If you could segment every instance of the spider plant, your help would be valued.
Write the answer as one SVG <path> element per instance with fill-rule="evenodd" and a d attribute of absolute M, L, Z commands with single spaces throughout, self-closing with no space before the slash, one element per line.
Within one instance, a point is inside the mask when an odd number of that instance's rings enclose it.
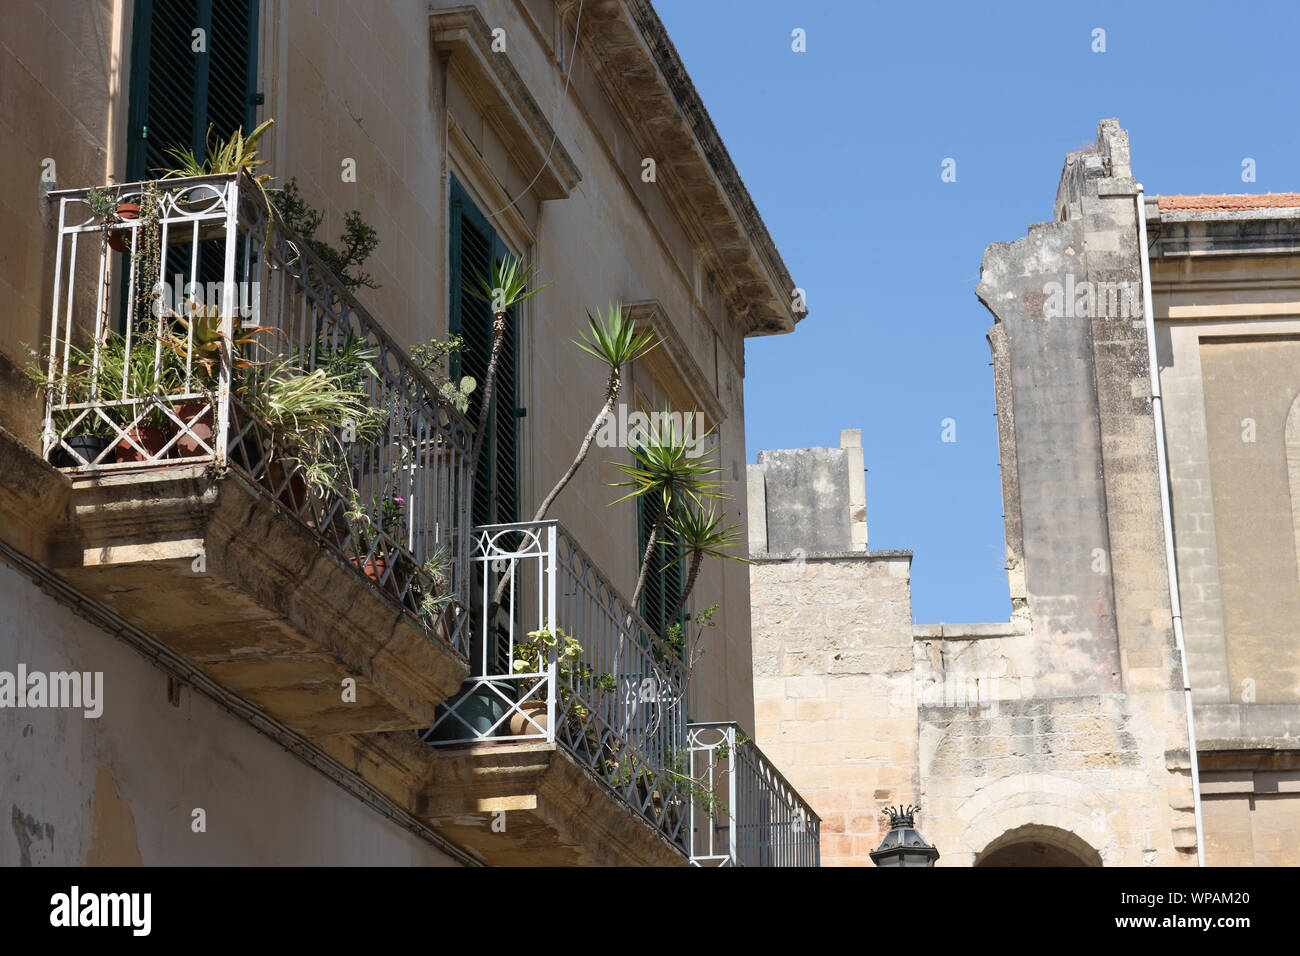
<path fill-rule="evenodd" d="M 347 447 L 341 435 L 352 432 L 358 441 L 368 444 L 376 442 L 383 432 L 387 417 L 384 411 L 370 407 L 365 391 L 350 387 L 345 373 L 323 367 L 307 372 L 292 359 L 279 359 L 265 366 L 260 381 L 249 385 L 248 405 L 271 429 L 283 460 L 300 464 L 307 482 L 320 490 L 333 492 L 348 501 L 351 496 L 351 474 L 346 465 Z"/>

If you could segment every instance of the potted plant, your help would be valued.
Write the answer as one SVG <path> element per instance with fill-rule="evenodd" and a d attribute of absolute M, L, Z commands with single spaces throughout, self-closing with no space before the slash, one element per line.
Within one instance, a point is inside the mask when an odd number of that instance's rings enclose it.
<path fill-rule="evenodd" d="M 367 393 L 348 387 L 343 373 L 322 367 L 307 372 L 291 357 L 266 364 L 257 380 L 249 380 L 243 390 L 246 406 L 269 427 L 271 438 L 267 476 L 282 503 L 301 513 L 310 489 L 351 501 L 351 474 L 348 465 L 348 443 L 343 436 L 347 435 L 364 444 L 374 444 L 384 427 L 386 412 L 369 407 Z"/>
<path fill-rule="evenodd" d="M 214 127 L 210 123 L 206 139 L 206 157 L 200 160 L 191 149 L 172 149 L 167 151 L 176 165 L 164 174 L 163 179 L 231 174 L 243 172 L 260 194 L 266 210 L 269 223 L 275 221 L 274 206 L 265 184 L 273 178 L 269 174 L 253 172 L 258 167 L 266 165 L 266 160 L 257 158 L 259 139 L 275 121 L 268 118 L 245 137 L 241 127 L 227 140 L 213 140 Z M 212 198 L 178 201 L 178 205 L 188 208 L 204 208 L 212 202 Z M 265 241 L 269 244 L 272 232 L 268 227 Z"/>
<path fill-rule="evenodd" d="M 173 402 L 171 408 L 183 425 L 176 445 L 183 458 L 203 454 L 204 444 L 210 448 L 214 430 L 215 392 L 219 379 L 222 356 L 226 341 L 230 338 L 233 367 L 240 373 L 259 364 L 245 353 L 260 342 L 259 335 L 279 330 L 266 326 L 240 326 L 238 336 L 229 337 L 222 331 L 221 310 L 217 305 L 207 305 L 188 297 L 182 310 L 171 310 L 162 335 L 163 342 L 176 362 L 185 391 L 203 391 L 205 398 Z"/>
<path fill-rule="evenodd" d="M 557 626 L 530 632 L 527 640 L 516 645 L 512 668 L 515 673 L 539 674 L 546 670 L 552 651 L 557 655 L 556 709 L 563 717 L 575 746 L 580 740 L 590 746 L 594 744 L 594 731 L 589 725 L 590 710 L 588 705 L 599 705 L 599 700 L 574 699 L 583 682 L 591 682 L 588 694 L 597 693 L 602 697 L 616 689 L 616 679 L 606 672 L 596 676 L 592 668 L 583 658 L 583 646 Z M 547 730 L 549 725 L 547 696 L 531 694 L 542 682 L 542 677 L 527 677 L 518 681 L 518 691 L 521 702 L 509 722 L 511 735 L 535 734 L 539 728 Z"/>
<path fill-rule="evenodd" d="M 130 231 L 123 228 L 112 229 L 112 224 L 139 218 L 141 208 L 139 203 L 119 200 L 115 191 L 105 188 L 96 188 L 88 191 L 86 201 L 92 213 L 99 221 L 104 228 L 109 246 L 116 251 L 125 253 L 130 251 Z"/>
<path fill-rule="evenodd" d="M 397 593 L 399 572 L 403 569 L 399 562 L 406 560 L 394 552 L 394 573 L 388 576 L 389 550 L 380 537 L 380 532 L 399 539 L 405 516 L 405 499 L 394 489 L 372 495 L 369 508 L 363 507 L 360 497 L 354 489 L 351 494 L 351 502 L 345 518 L 353 525 L 358 554 L 350 560 L 374 582 L 390 593 Z"/>
<path fill-rule="evenodd" d="M 114 433 L 110 425 L 93 410 L 60 410 L 54 412 L 49 426 L 51 438 L 55 443 L 51 453 L 51 463 L 57 467 L 80 467 L 97 463 L 109 446 Z M 35 349 L 23 345 L 30 357 L 22 370 L 43 400 L 53 394 L 61 404 L 81 404 L 93 401 L 92 355 L 70 343 L 66 371 L 57 367 L 53 380 L 47 375 L 44 362 Z"/>
<path fill-rule="evenodd" d="M 451 583 L 451 558 L 447 549 L 440 545 L 422 564 L 413 579 L 408 602 L 426 624 L 430 626 L 441 639 L 448 643 L 452 642 L 459 619 L 465 609 L 458 600 Z M 404 556 L 398 560 L 407 561 Z"/>
<path fill-rule="evenodd" d="M 100 345 L 97 381 L 100 401 L 115 403 L 112 416 L 118 424 L 125 426 L 125 437 L 120 437 L 114 449 L 117 462 L 137 462 L 158 460 L 174 432 L 174 423 L 162 408 L 166 397 L 180 390 L 181 378 L 172 355 L 154 335 L 137 334 L 129 346 L 124 336 L 111 332 Z"/>

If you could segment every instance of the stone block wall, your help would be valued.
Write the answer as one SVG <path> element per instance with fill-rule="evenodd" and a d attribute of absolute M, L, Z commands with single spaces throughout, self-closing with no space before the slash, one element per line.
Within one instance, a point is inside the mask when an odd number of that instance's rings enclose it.
<path fill-rule="evenodd" d="M 910 595 L 910 552 L 845 552 L 800 556 L 757 554 L 750 569 L 754 604 L 756 741 L 821 817 L 822 865 L 869 865 L 868 853 L 879 844 L 882 805 L 910 801 L 918 790 Z"/>

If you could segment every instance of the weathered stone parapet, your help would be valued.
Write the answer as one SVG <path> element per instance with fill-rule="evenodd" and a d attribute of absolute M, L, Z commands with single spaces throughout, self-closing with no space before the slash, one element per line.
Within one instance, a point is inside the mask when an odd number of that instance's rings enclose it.
<path fill-rule="evenodd" d="M 861 552 L 867 549 L 865 469 L 860 430 L 842 430 L 840 447 L 759 451 L 757 464 L 747 466 L 747 501 L 750 518 L 750 550 L 753 555 Z"/>

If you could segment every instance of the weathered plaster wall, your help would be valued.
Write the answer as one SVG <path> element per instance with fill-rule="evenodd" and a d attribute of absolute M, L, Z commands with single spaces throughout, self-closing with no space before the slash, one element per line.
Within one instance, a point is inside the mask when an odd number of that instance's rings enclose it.
<path fill-rule="evenodd" d="M 0 707 L 0 865 L 456 865 L 446 854 L 375 812 L 206 697 L 182 687 L 177 707 L 168 702 L 168 677 L 125 644 L 82 619 L 6 565 L 0 563 L 0 670 L 13 673 L 20 661 L 30 670 L 103 672 L 103 714 L 90 720 L 78 709 Z M 193 809 L 206 810 L 206 833 L 192 831 Z"/>

